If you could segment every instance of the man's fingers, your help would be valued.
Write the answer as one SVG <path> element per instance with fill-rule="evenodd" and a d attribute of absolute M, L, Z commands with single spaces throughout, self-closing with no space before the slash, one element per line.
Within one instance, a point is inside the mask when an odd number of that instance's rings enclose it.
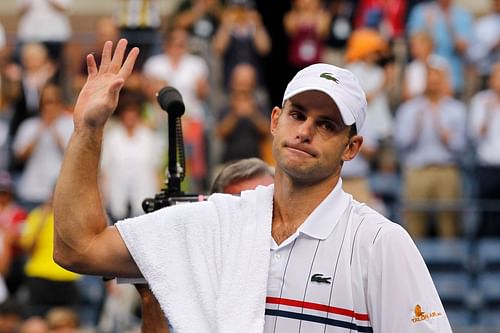
<path fill-rule="evenodd" d="M 126 58 L 124 63 L 120 70 L 119 74 L 122 78 L 126 79 L 132 72 L 134 65 L 139 53 L 139 49 L 135 46 L 129 53 Z"/>
<path fill-rule="evenodd" d="M 114 44 L 110 41 L 106 41 L 103 47 L 102 56 L 100 65 L 99 70 L 100 72 L 104 72 L 108 71 L 111 61 L 112 45 Z"/>
<path fill-rule="evenodd" d="M 122 64 L 127 44 L 127 40 L 125 39 L 120 39 L 116 47 L 113 57 L 111 61 L 110 69 L 113 73 L 117 73 L 119 71 Z"/>
<path fill-rule="evenodd" d="M 86 59 L 87 65 L 87 69 L 89 77 L 90 76 L 94 75 L 98 72 L 96 63 L 93 54 L 88 54 Z"/>

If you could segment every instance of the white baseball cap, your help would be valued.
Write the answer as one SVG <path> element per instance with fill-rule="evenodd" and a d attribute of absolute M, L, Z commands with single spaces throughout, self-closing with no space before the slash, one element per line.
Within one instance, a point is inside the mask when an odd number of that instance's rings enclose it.
<path fill-rule="evenodd" d="M 336 104 L 340 111 L 344 123 L 349 126 L 355 123 L 358 133 L 362 127 L 366 116 L 367 103 L 365 94 L 356 77 L 353 73 L 345 69 L 330 64 L 318 63 L 306 67 L 298 72 L 289 83 L 285 91 L 283 99 L 283 106 L 286 100 L 300 93 L 307 91 L 315 90 L 323 92 L 329 96 Z"/>

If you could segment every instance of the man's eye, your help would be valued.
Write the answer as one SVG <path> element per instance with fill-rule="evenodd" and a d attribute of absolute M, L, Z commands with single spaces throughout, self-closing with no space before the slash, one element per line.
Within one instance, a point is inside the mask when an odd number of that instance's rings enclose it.
<path fill-rule="evenodd" d="M 305 118 L 305 117 L 303 113 L 298 111 L 291 111 L 290 114 L 291 117 L 296 120 L 304 120 Z"/>
<path fill-rule="evenodd" d="M 319 124 L 321 128 L 327 131 L 332 132 L 338 132 L 340 128 L 341 127 L 332 122 L 328 121 L 324 121 Z"/>

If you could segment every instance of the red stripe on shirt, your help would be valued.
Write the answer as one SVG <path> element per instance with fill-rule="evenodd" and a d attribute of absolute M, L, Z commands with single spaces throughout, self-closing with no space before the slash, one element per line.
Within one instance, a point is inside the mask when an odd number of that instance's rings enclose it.
<path fill-rule="evenodd" d="M 266 303 L 273 304 L 277 304 L 310 309 L 332 313 L 351 317 L 357 319 L 355 320 L 369 321 L 369 317 L 368 314 L 356 313 L 355 311 L 347 309 L 321 304 L 309 302 L 295 300 L 283 298 L 273 297 L 266 297 Z"/>

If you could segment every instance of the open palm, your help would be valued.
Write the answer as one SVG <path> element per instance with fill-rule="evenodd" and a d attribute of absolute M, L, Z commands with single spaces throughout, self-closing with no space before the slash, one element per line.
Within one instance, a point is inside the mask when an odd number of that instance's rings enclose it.
<path fill-rule="evenodd" d="M 98 69 L 92 53 L 87 56 L 88 78 L 79 95 L 75 106 L 74 115 L 75 129 L 83 126 L 95 128 L 101 128 L 116 108 L 118 101 L 119 93 L 125 82 L 132 72 L 133 67 L 139 52 L 138 48 L 133 48 L 129 53 L 124 62 L 125 51 L 127 43 L 126 39 L 121 39 L 117 44 L 114 54 L 112 54 L 112 42 L 108 41 L 104 44 L 101 63 Z"/>

